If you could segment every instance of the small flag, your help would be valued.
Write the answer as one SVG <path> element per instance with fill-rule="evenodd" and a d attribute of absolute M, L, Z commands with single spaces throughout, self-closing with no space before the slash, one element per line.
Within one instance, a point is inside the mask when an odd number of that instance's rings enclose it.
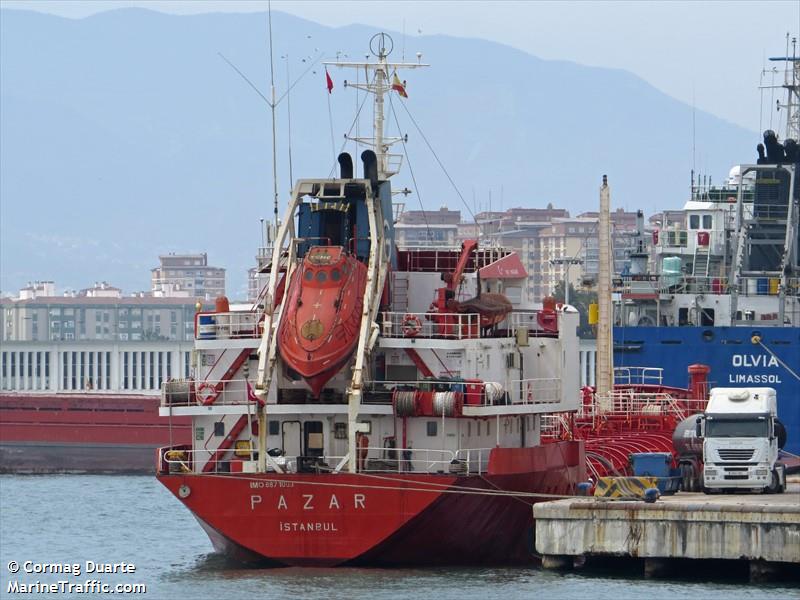
<path fill-rule="evenodd" d="M 327 67 L 325 71 L 326 77 L 326 86 L 329 93 L 333 93 L 332 92 L 334 85 L 332 80 L 328 72 Z"/>
<path fill-rule="evenodd" d="M 393 75 L 392 88 L 393 90 L 397 91 L 400 96 L 407 99 L 408 96 L 405 90 L 405 87 L 398 77 L 396 71 Z"/>

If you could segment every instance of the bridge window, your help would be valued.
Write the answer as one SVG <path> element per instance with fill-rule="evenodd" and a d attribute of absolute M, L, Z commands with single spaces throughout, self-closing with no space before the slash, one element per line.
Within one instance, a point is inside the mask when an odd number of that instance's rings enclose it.
<path fill-rule="evenodd" d="M 706 229 L 712 229 L 712 221 L 713 223 L 712 215 L 703 215 L 702 219 L 703 223 L 703 228 Z"/>
<path fill-rule="evenodd" d="M 695 230 L 695 229 L 699 229 L 700 225 L 700 215 L 694 215 L 694 214 L 689 216 L 689 228 Z"/>

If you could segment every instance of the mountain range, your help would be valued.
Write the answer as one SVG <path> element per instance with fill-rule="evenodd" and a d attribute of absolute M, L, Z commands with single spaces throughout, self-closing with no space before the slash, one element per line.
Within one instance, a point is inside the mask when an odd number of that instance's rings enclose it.
<path fill-rule="evenodd" d="M 271 120 L 269 106 L 222 57 L 228 60 L 266 97 L 270 95 L 269 34 L 267 13 L 215 13 L 177 16 L 141 9 L 117 9 L 77 20 L 8 8 L 0 13 L 0 288 L 8 294 L 32 279 L 54 279 L 59 287 L 85 287 L 103 279 L 128 291 L 147 289 L 159 255 L 171 252 L 207 252 L 210 264 L 227 268 L 229 295 L 243 298 L 247 271 L 261 242 L 260 218 L 271 218 L 273 197 Z M 408 209 L 459 208 L 467 221 L 477 210 L 491 208 L 559 206 L 575 214 L 596 208 L 602 174 L 609 174 L 613 206 L 652 211 L 680 207 L 687 198 L 692 160 L 693 110 L 628 72 L 543 59 L 490 41 L 442 36 L 410 36 L 389 32 L 394 40 L 393 60 L 430 63 L 430 68 L 402 71 L 409 98 L 393 95 L 387 107 L 388 134 L 408 134 L 407 162 L 393 185 L 414 190 L 405 200 Z M 327 67 L 335 88 L 328 94 L 322 60 L 363 60 L 375 29 L 358 25 L 332 28 L 274 11 L 272 18 L 276 97 L 282 96 L 290 82 L 303 75 L 277 108 L 278 182 L 282 207 L 290 188 L 288 153 L 291 146 L 293 178 L 328 176 L 364 95 L 343 84 L 358 74 L 333 66 Z M 720 182 L 732 164 L 753 160 L 757 134 L 698 110 L 694 130 L 708 153 L 704 170 Z M 372 111 L 368 100 L 361 110 L 358 133 L 368 132 Z"/>

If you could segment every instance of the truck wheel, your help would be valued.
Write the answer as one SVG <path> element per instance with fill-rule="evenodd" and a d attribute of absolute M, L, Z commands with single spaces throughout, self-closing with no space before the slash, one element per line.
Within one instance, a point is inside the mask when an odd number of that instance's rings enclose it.
<path fill-rule="evenodd" d="M 764 492 L 770 494 L 780 493 L 781 484 L 780 483 L 780 479 L 776 469 L 773 469 L 771 475 L 770 484 L 764 488 Z"/>
<path fill-rule="evenodd" d="M 681 490 L 685 492 L 689 492 L 694 491 L 692 488 L 692 484 L 691 467 L 685 464 L 680 466 L 681 472 Z"/>
<path fill-rule="evenodd" d="M 776 470 L 780 469 L 780 472 L 778 474 L 779 485 L 778 486 L 777 493 L 780 494 L 785 493 L 786 489 L 786 479 L 785 468 L 781 464 Z"/>

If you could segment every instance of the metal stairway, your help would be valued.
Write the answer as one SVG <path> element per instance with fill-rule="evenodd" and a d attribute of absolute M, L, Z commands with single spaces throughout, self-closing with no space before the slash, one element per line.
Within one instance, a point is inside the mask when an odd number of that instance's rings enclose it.
<path fill-rule="evenodd" d="M 703 245 L 696 243 L 693 261 L 693 276 L 705 278 L 708 277 L 710 269 L 710 256 L 711 256 L 708 245 Z"/>
<path fill-rule="evenodd" d="M 392 298 L 392 310 L 396 312 L 408 312 L 409 281 L 407 273 L 394 273 L 392 276 L 393 281 Z"/>

